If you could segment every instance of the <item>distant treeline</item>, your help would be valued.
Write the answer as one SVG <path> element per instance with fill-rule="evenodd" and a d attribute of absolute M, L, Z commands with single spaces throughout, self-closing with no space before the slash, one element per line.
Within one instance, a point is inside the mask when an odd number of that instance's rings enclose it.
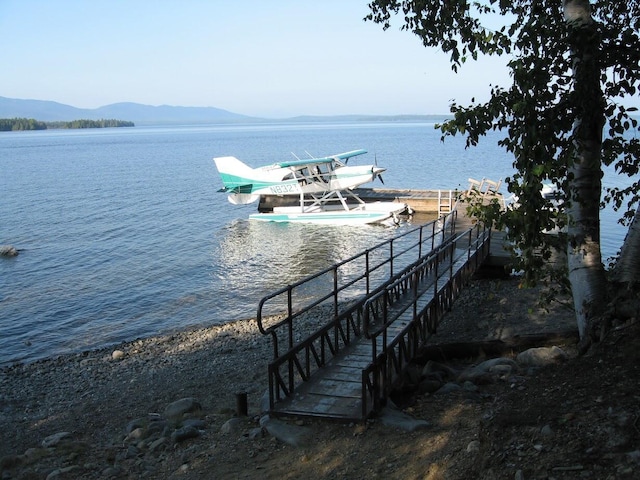
<path fill-rule="evenodd" d="M 40 130 L 53 129 L 71 129 L 94 128 L 121 127 L 131 127 L 135 126 L 133 122 L 110 119 L 91 120 L 83 119 L 71 121 L 66 121 L 44 122 L 33 119 L 21 118 L 14 118 L 12 119 L 0 119 L 0 131 Z"/>

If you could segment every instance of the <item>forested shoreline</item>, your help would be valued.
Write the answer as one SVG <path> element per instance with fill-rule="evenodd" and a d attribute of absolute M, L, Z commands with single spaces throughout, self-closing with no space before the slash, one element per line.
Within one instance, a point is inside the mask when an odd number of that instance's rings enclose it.
<path fill-rule="evenodd" d="M 94 128 L 125 127 L 131 127 L 135 126 L 133 122 L 111 119 L 90 120 L 86 119 L 82 119 L 70 121 L 60 121 L 46 122 L 25 118 L 13 118 L 11 119 L 0 119 L 0 131 L 44 130 L 51 129 L 71 129 Z"/>

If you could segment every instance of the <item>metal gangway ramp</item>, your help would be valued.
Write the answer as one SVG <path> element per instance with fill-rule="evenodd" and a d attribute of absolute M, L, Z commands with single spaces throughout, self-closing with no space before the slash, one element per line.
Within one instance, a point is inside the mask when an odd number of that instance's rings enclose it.
<path fill-rule="evenodd" d="M 441 318 L 489 253 L 491 231 L 478 224 L 461 232 L 455 232 L 457 211 L 441 219 L 416 228 L 264 297 L 258 307 L 258 327 L 263 334 L 271 336 L 273 344 L 273 358 L 268 367 L 269 385 L 269 412 L 276 416 L 316 417 L 352 421 L 364 420 L 377 412 L 384 404 L 389 394 L 400 380 L 407 366 L 436 331 Z M 300 326 L 305 322 L 317 322 L 323 319 L 312 334 L 303 336 Z M 322 293 L 317 284 L 333 284 L 327 293 Z M 268 306 L 281 312 L 270 315 Z"/>

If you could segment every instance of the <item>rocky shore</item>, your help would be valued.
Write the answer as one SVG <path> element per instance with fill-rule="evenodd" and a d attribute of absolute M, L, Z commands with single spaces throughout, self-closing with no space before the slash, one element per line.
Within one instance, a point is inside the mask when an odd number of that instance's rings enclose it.
<path fill-rule="evenodd" d="M 61 356 L 32 363 L 7 366 L 0 370 L 0 429 L 11 441 L 0 442 L 2 478 L 22 478 L 14 472 L 35 468 L 43 472 L 56 472 L 70 462 L 75 468 L 63 471 L 65 479 L 74 474 L 81 478 L 119 476 L 130 469 L 130 460 L 143 451 L 153 453 L 166 452 L 165 440 L 174 445 L 205 432 L 218 432 L 227 421 L 236 417 L 238 394 L 246 395 L 248 412 L 255 417 L 262 412 L 261 401 L 268 387 L 266 369 L 273 354 L 270 340 L 259 332 L 256 320 L 250 319 L 206 328 L 192 329 L 124 343 L 113 347 Z M 146 445 L 139 444 L 142 427 L 160 430 L 162 442 Z M 297 331 L 299 336 L 307 335 L 318 328 L 323 318 L 310 316 L 302 321 Z M 84 455 L 97 448 L 104 457 L 80 467 L 66 458 Z M 56 446 L 65 453 L 61 465 Z M 120 450 L 123 444 L 130 446 L 137 443 L 136 447 Z M 112 464 L 122 465 L 114 472 Z"/>
<path fill-rule="evenodd" d="M 398 407 L 422 426 L 408 431 L 386 425 L 382 418 L 350 425 L 295 420 L 272 424 L 263 414 L 262 399 L 267 387 L 266 366 L 273 352 L 268 338 L 261 335 L 253 319 L 129 342 L 113 347 L 36 362 L 9 366 L 0 370 L 0 479 L 135 478 L 379 478 L 630 478 L 640 466 L 637 349 L 623 350 L 632 359 L 620 358 L 627 329 L 614 338 L 620 348 L 613 354 L 605 350 L 588 359 L 576 358 L 572 343 L 556 346 L 563 352 L 550 367 L 539 369 L 520 366 L 513 357 L 492 360 L 493 370 L 485 364 L 482 376 L 470 380 L 469 374 L 488 358 L 459 359 L 447 365 L 438 388 L 425 388 L 435 364 L 421 366 L 415 380 L 420 387 L 397 396 Z M 517 279 L 474 281 L 456 303 L 433 342 L 443 343 L 506 338 L 572 327 L 574 317 L 559 305 L 541 309 L 536 302 L 539 292 L 519 289 Z M 306 318 L 301 334 L 315 330 L 322 318 Z M 246 394 L 248 416 L 237 416 L 239 394 Z M 443 384 L 458 385 L 444 392 Z M 294 430 L 278 431 L 291 425 Z"/>

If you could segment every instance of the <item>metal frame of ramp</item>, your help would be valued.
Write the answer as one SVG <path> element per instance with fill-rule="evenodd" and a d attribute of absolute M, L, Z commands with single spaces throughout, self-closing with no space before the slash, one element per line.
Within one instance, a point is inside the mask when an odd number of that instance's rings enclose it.
<path fill-rule="evenodd" d="M 287 287 L 288 315 L 269 326 L 263 315 L 264 303 L 275 295 L 266 296 L 260 304 L 258 319 L 262 333 L 271 335 L 274 342 L 274 359 L 269 365 L 269 386 L 270 412 L 274 415 L 293 415 L 357 421 L 371 416 L 384 404 L 389 393 L 409 362 L 437 327 L 440 318 L 450 306 L 464 284 L 489 252 L 490 231 L 477 226 L 460 235 L 446 239 L 445 230 L 432 232 L 431 237 L 442 235 L 443 241 L 433 243 L 431 250 L 423 249 L 422 244 L 429 236 L 420 231 L 420 254 L 416 260 L 407 263 L 399 271 L 391 273 L 387 280 L 358 299 L 347 303 L 343 310 L 338 309 L 339 297 L 337 293 L 330 298 L 333 308 L 325 309 L 327 322 L 307 338 L 295 339 L 293 320 L 302 321 L 302 316 L 297 317 L 291 301 L 291 287 Z M 390 250 L 397 266 L 406 251 L 397 245 Z M 288 347 L 286 352 L 280 352 L 278 346 L 281 342 Z M 323 301 L 317 300 L 310 305 L 321 308 Z M 365 276 L 369 287 L 369 273 L 367 268 Z M 455 221 L 455 214 L 447 220 Z"/>

